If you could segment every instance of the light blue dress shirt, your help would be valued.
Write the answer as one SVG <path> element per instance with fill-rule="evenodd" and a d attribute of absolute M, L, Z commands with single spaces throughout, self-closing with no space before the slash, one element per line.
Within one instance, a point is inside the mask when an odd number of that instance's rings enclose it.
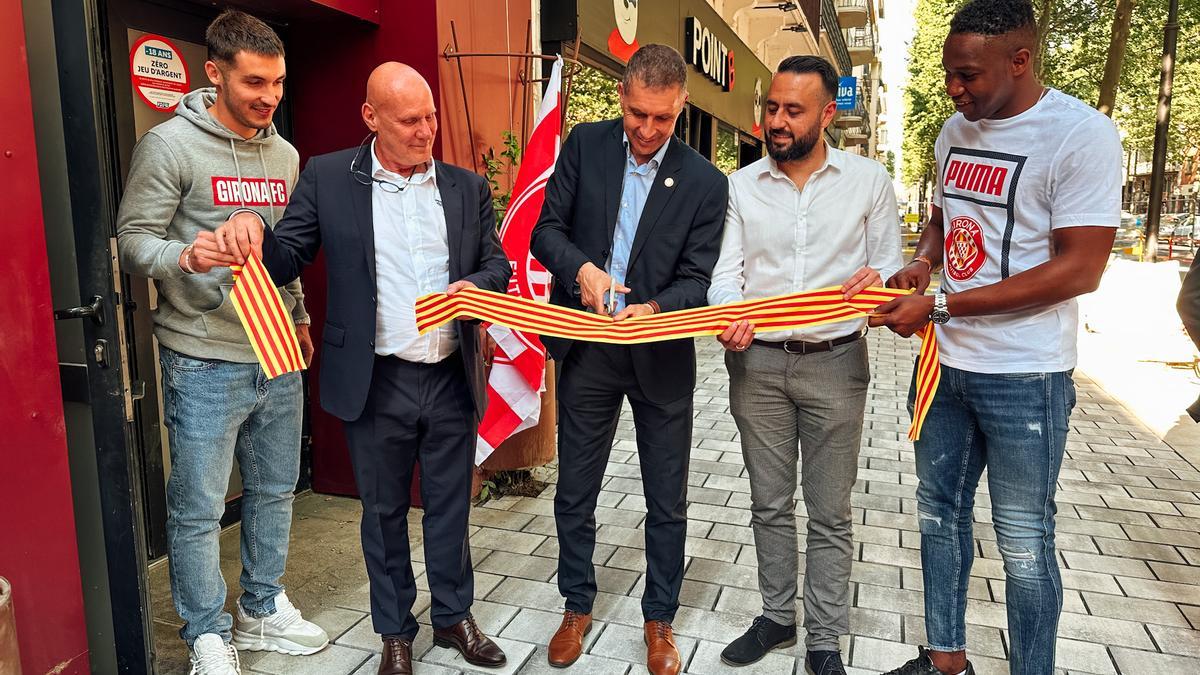
<path fill-rule="evenodd" d="M 626 159 L 623 175 L 623 182 L 610 257 L 607 272 L 617 285 L 625 285 L 631 250 L 643 209 L 663 158 L 669 145 L 674 140 L 670 137 L 649 161 L 639 166 L 630 149 L 627 136 L 623 133 L 622 139 L 626 152 Z M 626 305 L 625 295 L 617 294 L 614 312 L 624 309 Z"/>

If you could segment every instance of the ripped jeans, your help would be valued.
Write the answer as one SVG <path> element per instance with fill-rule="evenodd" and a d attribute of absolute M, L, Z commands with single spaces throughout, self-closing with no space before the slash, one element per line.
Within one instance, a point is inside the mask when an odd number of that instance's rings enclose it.
<path fill-rule="evenodd" d="M 1055 489 L 1064 451 L 1069 418 L 1076 401 L 1072 372 L 989 374 L 968 372 L 943 365 L 940 383 L 921 436 L 915 447 L 918 478 L 917 501 L 924 585 L 926 632 L 930 648 L 939 651 L 966 650 L 965 622 L 968 582 L 974 555 L 972 524 L 976 489 L 985 467 L 994 529 L 1006 576 L 1006 601 L 1010 641 L 1010 673 L 1025 675 L 1043 675 L 1053 672 L 1057 626 L 1063 598 L 1054 540 Z M 914 394 L 910 388 L 910 412 Z"/>

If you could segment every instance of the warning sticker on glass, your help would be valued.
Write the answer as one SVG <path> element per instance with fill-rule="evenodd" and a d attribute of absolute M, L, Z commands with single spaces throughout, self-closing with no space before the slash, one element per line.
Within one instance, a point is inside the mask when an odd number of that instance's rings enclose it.
<path fill-rule="evenodd" d="M 184 94 L 190 90 L 190 78 L 182 53 L 163 36 L 149 34 L 141 37 L 134 43 L 130 53 L 130 69 L 133 88 L 140 99 L 152 108 L 164 112 L 172 112 Z"/>

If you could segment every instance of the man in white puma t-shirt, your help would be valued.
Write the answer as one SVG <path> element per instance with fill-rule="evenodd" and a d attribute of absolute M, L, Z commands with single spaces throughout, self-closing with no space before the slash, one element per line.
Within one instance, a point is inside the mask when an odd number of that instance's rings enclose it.
<path fill-rule="evenodd" d="M 933 320 L 941 348 L 942 377 L 916 448 L 927 649 L 892 674 L 973 673 L 966 657 L 965 608 L 973 554 L 972 507 L 980 476 L 986 467 L 996 541 L 1004 561 L 1011 673 L 1043 675 L 1054 671 L 1055 637 L 1063 597 L 1054 544 L 1055 490 L 1075 395 L 1071 374 L 1076 362 L 1077 296 L 1097 288 L 1119 223 L 1122 149 L 1113 122 L 1073 97 L 1042 86 L 1033 73 L 1037 31 L 1030 0 L 972 0 L 953 17 L 943 53 L 947 92 L 959 112 L 946 122 L 936 143 L 937 183 L 931 217 L 912 262 L 891 278 L 887 285 L 919 292 L 881 306 L 874 322 L 907 337 Z M 944 264 L 941 289 L 934 295 L 924 295 L 932 270 Z"/>

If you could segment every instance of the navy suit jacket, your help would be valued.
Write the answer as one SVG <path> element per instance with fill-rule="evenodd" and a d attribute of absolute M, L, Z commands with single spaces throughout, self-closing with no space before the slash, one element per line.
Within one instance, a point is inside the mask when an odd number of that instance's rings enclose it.
<path fill-rule="evenodd" d="M 727 209 L 728 185 L 726 178 L 715 166 L 679 139 L 672 137 L 648 195 L 632 245 L 625 283 L 632 291 L 626 295 L 628 305 L 655 300 L 663 312 L 704 306 L 713 268 L 717 259 Z M 550 303 L 581 310 L 582 306 L 576 277 L 579 269 L 589 260 L 603 270 L 610 256 L 626 164 L 621 119 L 576 125 L 569 134 L 545 190 L 544 205 L 530 242 L 533 255 L 553 274 L 555 281 Z M 648 399 L 662 404 L 690 394 L 695 388 L 695 342 L 691 338 L 638 345 L 631 352 L 640 387 Z M 560 363 L 565 360 L 574 341 L 543 337 L 543 342 Z"/>
<path fill-rule="evenodd" d="M 376 313 L 376 266 L 371 185 L 363 185 L 350 174 L 350 166 L 360 148 L 356 147 L 311 158 L 301 173 L 285 213 L 275 226 L 264 231 L 263 260 L 275 283 L 282 285 L 296 278 L 323 247 L 327 271 L 327 317 L 322 334 L 320 380 L 321 407 L 342 420 L 353 421 L 361 415 L 369 392 L 375 361 Z M 471 171 L 436 161 L 436 177 L 446 219 L 450 281 L 468 279 L 481 289 L 505 292 L 512 271 L 498 240 L 491 192 L 485 180 Z M 456 321 L 461 356 L 466 370 L 477 420 L 482 418 L 487 399 L 483 360 L 479 349 L 478 322 Z M 370 148 L 359 157 L 359 168 L 369 175 L 371 171 Z"/>

